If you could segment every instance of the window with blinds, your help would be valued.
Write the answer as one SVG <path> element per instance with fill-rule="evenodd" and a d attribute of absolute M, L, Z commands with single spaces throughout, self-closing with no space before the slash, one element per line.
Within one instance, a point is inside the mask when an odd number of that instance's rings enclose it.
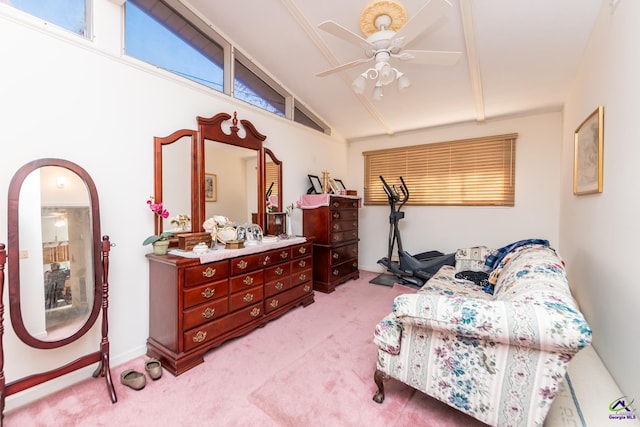
<path fill-rule="evenodd" d="M 364 152 L 365 171 L 364 184 L 364 203 L 370 205 L 379 205 L 388 204 L 388 199 L 379 177 L 383 176 L 390 186 L 401 184 L 398 177 L 402 176 L 409 190 L 409 198 L 407 205 L 482 206 L 515 206 L 515 158 L 517 133 L 487 137 L 403 147 Z"/>

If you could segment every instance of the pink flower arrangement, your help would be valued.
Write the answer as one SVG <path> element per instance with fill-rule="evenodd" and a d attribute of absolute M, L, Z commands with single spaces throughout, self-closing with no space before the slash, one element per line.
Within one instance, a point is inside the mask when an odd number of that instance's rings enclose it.
<path fill-rule="evenodd" d="M 169 211 L 163 207 L 163 203 L 154 203 L 154 198 L 150 196 L 150 199 L 146 202 L 150 209 L 154 213 L 156 220 L 156 230 L 160 230 L 163 219 L 169 218 Z M 171 232 L 164 232 L 159 235 L 153 235 L 148 237 L 144 240 L 143 245 L 153 244 L 157 241 L 166 240 L 174 234 Z"/>

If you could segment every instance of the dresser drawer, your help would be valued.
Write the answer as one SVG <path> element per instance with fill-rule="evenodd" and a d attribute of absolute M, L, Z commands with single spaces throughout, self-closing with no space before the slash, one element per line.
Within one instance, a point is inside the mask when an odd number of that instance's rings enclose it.
<path fill-rule="evenodd" d="M 308 293 L 312 291 L 312 286 L 309 284 L 307 284 L 302 286 L 298 286 L 294 288 L 278 294 L 274 296 L 270 297 L 265 300 L 265 313 L 269 313 L 295 300 L 303 295 Z"/>
<path fill-rule="evenodd" d="M 331 224 L 331 230 L 332 232 L 336 232 L 352 230 L 357 230 L 358 226 L 358 221 L 356 220 L 333 220 Z"/>
<path fill-rule="evenodd" d="M 263 278 L 263 270 L 260 270 L 242 275 L 232 277 L 230 280 L 230 292 L 234 292 L 249 288 L 264 283 Z"/>
<path fill-rule="evenodd" d="M 265 297 L 272 296 L 285 290 L 290 288 L 291 278 L 288 276 L 281 279 L 269 282 L 265 284 L 264 289 Z"/>
<path fill-rule="evenodd" d="M 204 323 L 221 317 L 228 312 L 228 298 L 221 298 L 184 311 L 183 318 L 184 325 L 183 328 L 187 330 Z"/>
<path fill-rule="evenodd" d="M 194 288 L 189 289 L 184 291 L 184 296 L 183 305 L 185 309 L 199 304 L 219 298 L 228 294 L 228 279 L 224 279 L 216 282 L 210 283 Z"/>
<path fill-rule="evenodd" d="M 331 259 L 330 261 L 331 265 L 336 265 L 346 261 L 352 258 L 357 258 L 358 254 L 358 243 L 351 244 L 331 249 L 330 255 Z"/>
<path fill-rule="evenodd" d="M 201 283 L 215 281 L 222 278 L 226 278 L 229 273 L 229 262 L 227 260 L 205 264 L 193 267 L 189 267 L 185 269 L 185 287 L 195 286 Z"/>
<path fill-rule="evenodd" d="M 268 266 L 276 264 L 281 262 L 291 260 L 291 248 L 285 248 L 281 249 L 270 251 L 264 254 L 262 261 L 262 266 Z"/>
<path fill-rule="evenodd" d="M 291 287 L 294 287 L 312 279 L 312 271 L 313 270 L 309 269 L 291 275 Z"/>
<path fill-rule="evenodd" d="M 295 260 L 290 262 L 291 268 L 291 274 L 296 274 L 303 270 L 311 268 L 312 264 L 312 258 L 313 257 L 309 256 L 307 257 Z"/>
<path fill-rule="evenodd" d="M 330 235 L 331 239 L 330 240 L 330 244 L 335 244 L 359 239 L 358 238 L 358 229 L 354 230 L 339 232 L 331 232 Z"/>
<path fill-rule="evenodd" d="M 356 210 L 345 210 L 337 211 L 339 210 L 335 210 L 331 211 L 330 216 L 331 220 L 357 220 L 358 218 L 358 211 Z"/>
<path fill-rule="evenodd" d="M 185 351 L 188 351 L 198 346 L 206 344 L 221 335 L 229 332 L 245 324 L 257 319 L 263 315 L 262 302 L 236 312 L 187 331 L 183 335 L 183 342 Z"/>
<path fill-rule="evenodd" d="M 357 259 L 352 261 L 348 261 L 342 264 L 331 267 L 331 276 L 330 280 L 338 278 L 352 273 L 358 270 L 358 263 Z"/>
<path fill-rule="evenodd" d="M 241 274 L 245 272 L 249 272 L 263 267 L 263 258 L 266 254 L 254 254 L 256 255 L 251 255 L 235 258 L 230 261 L 231 275 Z"/>
<path fill-rule="evenodd" d="M 264 278 L 265 282 L 268 282 L 286 277 L 290 274 L 290 265 L 287 261 L 287 263 L 283 263 L 276 266 L 265 268 L 264 273 Z"/>
<path fill-rule="evenodd" d="M 358 209 L 358 199 L 352 199 L 340 197 L 340 198 L 331 197 L 329 203 L 330 209 Z"/>
<path fill-rule="evenodd" d="M 291 248 L 292 257 L 295 259 L 296 258 L 302 257 L 311 254 L 312 248 L 312 244 L 310 243 L 303 243 L 305 244 L 298 245 Z"/>
<path fill-rule="evenodd" d="M 256 286 L 231 295 L 229 297 L 229 311 L 234 311 L 256 303 L 262 301 L 263 297 L 263 286 Z"/>

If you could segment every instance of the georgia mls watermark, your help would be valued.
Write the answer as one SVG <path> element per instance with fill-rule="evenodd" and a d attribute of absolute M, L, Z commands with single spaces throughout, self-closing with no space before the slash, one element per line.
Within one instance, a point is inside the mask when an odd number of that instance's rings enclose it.
<path fill-rule="evenodd" d="M 623 396 L 611 402 L 609 406 L 609 411 L 611 412 L 609 415 L 609 419 L 615 419 L 622 420 L 629 419 L 633 420 L 636 419 L 635 410 L 632 406 L 634 402 L 634 399 L 630 399 L 626 396 Z"/>

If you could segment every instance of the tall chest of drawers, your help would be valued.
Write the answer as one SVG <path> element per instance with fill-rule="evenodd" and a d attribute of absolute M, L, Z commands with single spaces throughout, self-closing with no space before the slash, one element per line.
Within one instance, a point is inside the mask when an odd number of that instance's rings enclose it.
<path fill-rule="evenodd" d="M 348 197 L 332 195 L 316 195 L 312 196 L 303 196 L 303 234 L 308 237 L 313 237 L 314 257 L 313 277 L 315 290 L 327 293 L 333 292 L 336 286 L 350 279 L 355 279 L 359 278 L 358 261 L 358 212 L 360 200 L 356 197 Z"/>
<path fill-rule="evenodd" d="M 203 357 L 206 352 L 228 340 L 245 334 L 300 304 L 305 306 L 314 302 L 313 287 L 313 248 L 311 243 L 295 239 L 298 243 L 261 250 L 249 247 L 246 255 L 239 255 L 204 263 L 197 258 L 188 258 L 174 255 L 158 256 L 148 253 L 150 285 L 149 294 L 149 337 L 147 341 L 147 354 L 160 360 L 164 368 L 173 374 L 178 375 L 204 361 Z"/>

